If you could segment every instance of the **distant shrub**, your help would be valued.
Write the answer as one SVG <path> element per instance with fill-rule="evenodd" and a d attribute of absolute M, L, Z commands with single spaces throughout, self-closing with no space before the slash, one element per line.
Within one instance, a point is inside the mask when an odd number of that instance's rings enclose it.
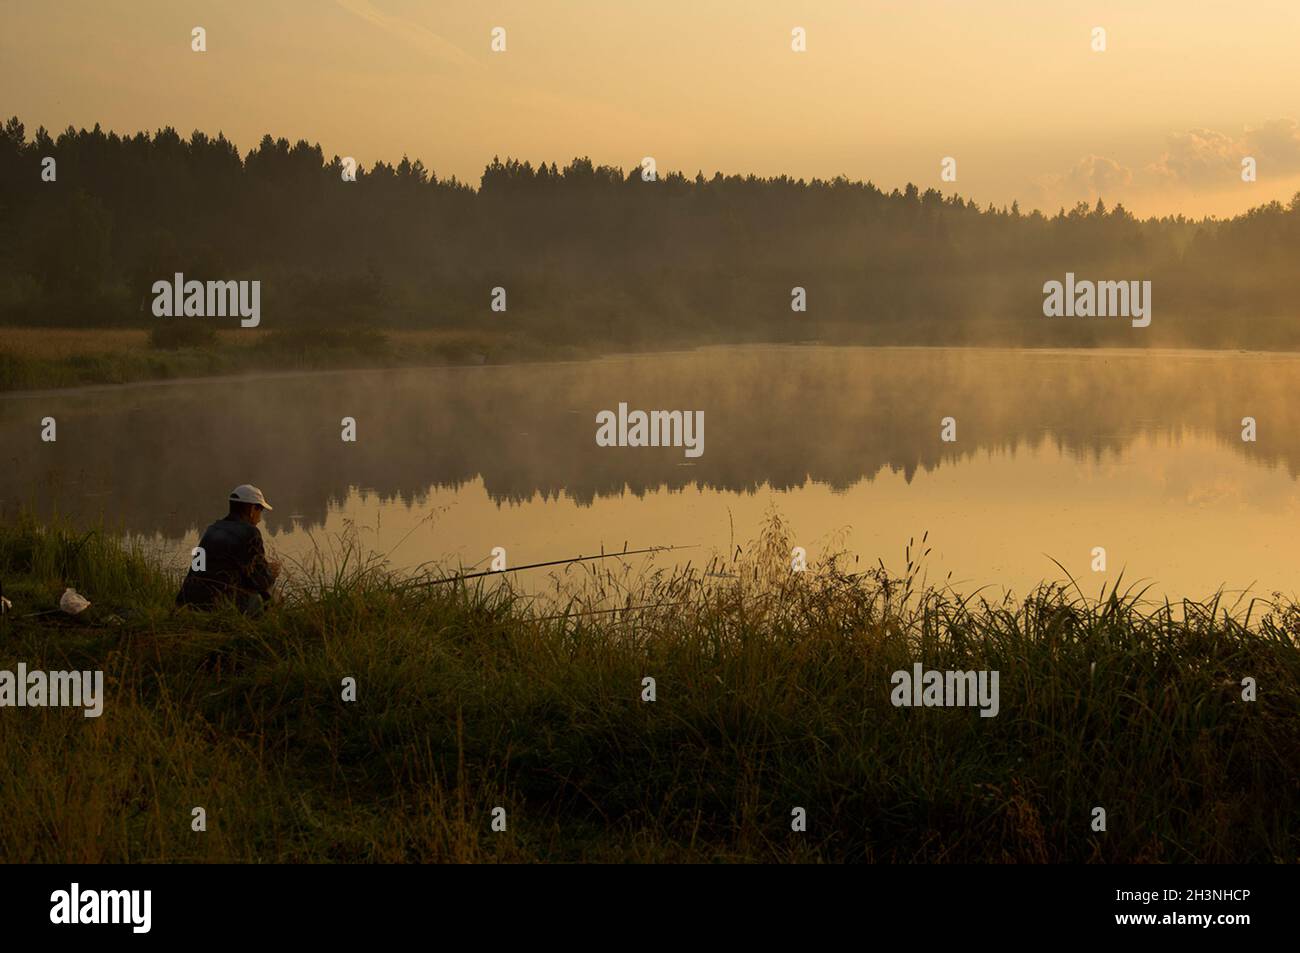
<path fill-rule="evenodd" d="M 217 332 L 211 325 L 191 322 L 168 322 L 154 327 L 149 333 L 149 344 L 153 349 L 174 350 L 182 348 L 203 348 L 215 346 L 218 340 Z"/>

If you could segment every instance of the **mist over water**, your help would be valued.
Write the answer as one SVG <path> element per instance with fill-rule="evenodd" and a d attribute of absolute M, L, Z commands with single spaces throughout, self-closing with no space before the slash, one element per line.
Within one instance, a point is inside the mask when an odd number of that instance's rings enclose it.
<path fill-rule="evenodd" d="M 593 362 L 287 375 L 10 396 L 0 400 L 0 504 L 7 518 L 25 506 L 48 518 L 57 512 L 81 524 L 101 519 L 174 550 L 180 566 L 204 525 L 223 514 L 229 488 L 248 481 L 262 487 L 275 507 L 262 526 L 270 547 L 293 559 L 353 526 L 364 544 L 403 569 L 431 560 L 483 566 L 493 546 L 506 547 L 510 565 L 609 550 L 673 544 L 699 547 L 679 556 L 697 563 L 753 539 L 772 507 L 783 515 L 812 562 L 839 548 L 900 573 L 906 541 L 929 531 L 928 581 L 967 591 L 986 585 L 1023 592 L 1040 580 L 1064 578 L 1057 559 L 1090 595 L 1119 578 L 1150 581 L 1153 595 L 1203 597 L 1218 588 L 1294 592 L 1300 425 L 1292 396 L 1300 383 L 1300 358 L 1280 354 L 754 346 L 607 358 Z M 704 455 L 688 458 L 681 447 L 599 447 L 595 415 L 622 402 L 632 409 L 705 412 Z M 39 442 L 40 419 L 57 418 L 58 442 Z M 357 443 L 340 440 L 342 417 L 356 418 Z M 1107 572 L 1089 569 L 1094 546 L 1107 548 Z M 943 417 L 956 418 L 957 441 L 940 441 Z M 1258 421 L 1258 442 L 1242 442 L 1242 419 Z"/>

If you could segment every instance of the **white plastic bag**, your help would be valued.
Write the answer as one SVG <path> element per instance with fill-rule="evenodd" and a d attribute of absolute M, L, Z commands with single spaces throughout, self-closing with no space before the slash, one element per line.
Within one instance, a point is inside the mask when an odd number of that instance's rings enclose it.
<path fill-rule="evenodd" d="M 64 612 L 70 615 L 77 615 L 89 607 L 91 603 L 71 588 L 67 588 L 60 599 L 59 608 Z"/>

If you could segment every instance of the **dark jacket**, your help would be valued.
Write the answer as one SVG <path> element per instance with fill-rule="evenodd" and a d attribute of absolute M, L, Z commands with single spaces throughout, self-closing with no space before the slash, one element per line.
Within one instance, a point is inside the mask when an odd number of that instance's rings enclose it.
<path fill-rule="evenodd" d="M 199 543 L 205 554 L 205 570 L 197 573 L 192 567 L 186 576 L 176 601 L 178 605 L 210 606 L 224 598 L 234 599 L 243 606 L 248 604 L 250 596 L 260 596 L 263 601 L 270 601 L 270 591 L 275 579 L 267 561 L 262 537 L 257 527 L 243 521 L 227 517 L 214 522 L 204 533 Z"/>

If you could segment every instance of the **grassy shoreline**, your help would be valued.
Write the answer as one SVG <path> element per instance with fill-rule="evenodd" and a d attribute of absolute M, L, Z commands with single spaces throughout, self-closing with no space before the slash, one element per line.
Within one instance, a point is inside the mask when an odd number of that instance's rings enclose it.
<path fill-rule="evenodd" d="M 809 322 L 771 333 L 731 336 L 716 333 L 636 339 L 548 339 L 517 327 L 476 330 L 320 329 L 207 331 L 203 344 L 175 343 L 158 347 L 147 330 L 127 328 L 84 329 L 0 326 L 0 393 L 284 372 L 452 366 L 579 360 L 624 353 L 657 352 L 727 345 L 814 343 L 855 347 L 1001 347 L 1035 350 L 1091 350 L 1115 348 L 1136 352 L 1189 348 L 1210 353 L 1242 350 L 1241 342 L 1197 336 L 1187 341 L 1175 336 L 1128 337 L 1098 326 L 1039 327 L 1036 336 L 1025 338 L 1023 326 L 1015 322 L 990 323 L 957 330 L 913 324 L 848 329 L 832 323 Z M 1281 334 L 1258 336 L 1250 353 L 1300 353 L 1300 340 Z"/>
<path fill-rule="evenodd" d="M 1171 614 L 1122 597 L 1095 605 L 1050 588 L 1017 603 L 985 605 L 913 590 L 910 579 L 848 575 L 829 564 L 791 575 L 783 526 L 775 520 L 725 578 L 679 573 L 628 581 L 599 569 L 574 577 L 573 611 L 620 602 L 660 609 L 554 619 L 498 586 L 409 587 L 354 552 L 304 569 L 291 599 L 263 619 L 173 611 L 174 578 L 106 532 L 41 527 L 26 519 L 0 529 L 0 578 L 15 607 L 0 622 L 0 669 L 103 669 L 108 696 L 100 719 L 61 709 L 0 709 L 0 859 L 7 862 L 680 861 L 1296 862 L 1300 857 L 1300 609 L 1286 605 L 1255 613 L 1248 628 L 1206 605 Z M 939 669 L 997 669 L 1001 674 L 1000 714 L 986 719 L 970 708 L 893 708 L 889 675 L 917 662 Z M 68 584 L 95 603 L 84 620 L 21 616 L 53 605 Z M 1259 700 L 1241 701 L 1241 678 L 1257 679 Z M 792 808 L 807 809 L 807 833 L 791 832 Z M 190 831 L 192 807 L 207 810 L 208 831 Z M 1107 809 L 1107 832 L 1090 830 L 1093 807 Z M 507 809 L 507 831 L 491 831 L 491 809 Z M 357 701 L 341 701 L 342 678 L 357 679 Z M 656 678 L 656 701 L 642 701 L 643 677 Z"/>
<path fill-rule="evenodd" d="M 241 375 L 250 373 L 461 365 L 571 359 L 590 355 L 592 351 L 574 346 L 542 345 L 511 333 L 365 331 L 341 333 L 273 332 L 220 332 L 204 346 L 155 347 L 147 331 L 122 329 L 93 331 L 31 328 L 0 328 L 0 393 Z"/>

